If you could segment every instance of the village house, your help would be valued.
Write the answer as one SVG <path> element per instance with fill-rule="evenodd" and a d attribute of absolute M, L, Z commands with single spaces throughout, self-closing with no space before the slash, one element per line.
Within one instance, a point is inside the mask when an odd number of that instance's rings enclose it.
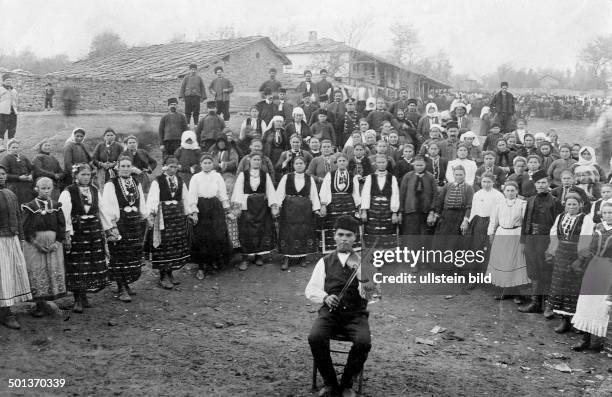
<path fill-rule="evenodd" d="M 189 70 L 189 64 L 196 63 L 200 74 L 207 84 L 215 77 L 213 70 L 215 66 L 223 66 L 226 76 L 233 83 L 234 89 L 231 99 L 231 109 L 245 109 L 260 99 L 258 88 L 268 77 L 268 70 L 273 67 L 280 70 L 291 62 L 269 38 L 261 36 L 252 36 L 232 39 L 164 44 L 129 48 L 111 55 L 80 60 L 60 71 L 43 76 L 21 73 L 14 73 L 20 95 L 20 106 L 22 110 L 36 111 L 44 108 L 43 90 L 47 82 L 52 83 L 59 95 L 63 87 L 70 86 L 77 88 L 80 94 L 79 109 L 93 109 L 159 112 L 167 111 L 167 98 L 178 96 L 182 79 Z"/>
<path fill-rule="evenodd" d="M 389 98 L 396 98 L 400 87 L 407 87 L 411 97 L 418 97 L 425 98 L 431 90 L 450 88 L 450 85 L 436 80 L 423 74 L 414 72 L 403 66 L 368 52 L 357 49 L 343 43 L 327 38 L 318 39 L 316 32 L 310 31 L 309 41 L 281 48 L 292 63 L 285 66 L 283 79 L 293 89 L 302 79 L 303 71 L 307 69 L 313 71 L 313 82 L 318 79 L 317 75 L 321 68 L 327 69 L 331 80 L 335 80 L 334 85 L 342 88 L 357 99 L 364 100 L 369 96 L 383 96 Z"/>

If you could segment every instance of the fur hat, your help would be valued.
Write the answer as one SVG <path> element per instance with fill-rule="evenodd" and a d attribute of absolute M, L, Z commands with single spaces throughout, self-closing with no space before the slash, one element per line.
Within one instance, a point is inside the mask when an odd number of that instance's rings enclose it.
<path fill-rule="evenodd" d="M 339 229 L 347 230 L 357 234 L 359 230 L 359 222 L 354 217 L 347 215 L 343 215 L 338 217 L 334 225 L 334 229 L 338 230 Z"/>

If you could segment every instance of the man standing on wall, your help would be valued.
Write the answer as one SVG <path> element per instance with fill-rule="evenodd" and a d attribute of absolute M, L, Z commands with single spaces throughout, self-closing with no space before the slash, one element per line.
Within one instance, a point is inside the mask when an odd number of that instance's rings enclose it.
<path fill-rule="evenodd" d="M 227 122 L 230 118 L 229 106 L 230 96 L 234 89 L 232 83 L 224 77 L 224 69 L 220 66 L 214 67 L 214 72 L 217 77 L 213 80 L 209 86 L 209 90 L 213 97 L 216 103 L 217 114 L 219 115 L 223 114 L 223 119 Z"/>
<path fill-rule="evenodd" d="M 327 98 L 332 98 L 332 93 L 333 89 L 332 84 L 328 81 L 327 80 L 328 73 L 326 69 L 322 69 L 321 68 L 320 73 L 321 80 L 316 83 L 319 96 L 323 95 L 327 95 L 329 97 Z"/>
<path fill-rule="evenodd" d="M 185 103 L 185 113 L 188 125 L 190 122 L 192 114 L 193 116 L 194 126 L 199 122 L 200 107 L 200 103 L 207 99 L 205 87 L 203 80 L 197 73 L 197 65 L 192 63 L 189 67 L 189 74 L 187 74 L 183 80 L 179 94 L 179 98 L 183 99 Z"/>
<path fill-rule="evenodd" d="M 259 88 L 259 92 L 265 95 L 265 93 L 268 89 L 272 94 L 278 94 L 281 87 L 281 83 L 276 79 L 277 71 L 275 68 L 269 68 L 269 80 L 265 81 Z"/>
<path fill-rule="evenodd" d="M 12 139 L 15 135 L 17 122 L 17 108 L 18 96 L 17 91 L 13 88 L 12 77 L 8 74 L 4 74 L 2 77 L 2 84 L 0 87 L 0 141 L 5 138 L 5 134 L 8 130 L 8 139 Z"/>
<path fill-rule="evenodd" d="M 55 94 L 55 91 L 51 83 L 47 83 L 46 85 L 45 92 L 45 110 L 53 110 L 53 98 Z"/>

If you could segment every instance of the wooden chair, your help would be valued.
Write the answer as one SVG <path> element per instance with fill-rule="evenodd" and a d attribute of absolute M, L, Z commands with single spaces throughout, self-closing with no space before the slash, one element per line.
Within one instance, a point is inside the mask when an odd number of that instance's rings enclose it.
<path fill-rule="evenodd" d="M 330 344 L 332 341 L 340 343 L 339 349 L 331 349 L 330 347 L 330 352 L 339 355 L 340 359 L 344 359 L 349 353 L 352 343 L 346 334 L 334 334 L 330 339 Z M 312 383 L 312 390 L 313 392 L 317 391 L 317 368 L 316 363 L 313 358 Z M 358 376 L 358 388 L 357 393 L 360 394 L 362 393 L 363 383 L 363 367 Z M 333 362 L 333 355 L 332 357 L 332 362 L 335 367 L 345 367 L 345 361 L 337 362 Z M 346 349 L 346 343 L 348 343 L 348 349 Z"/>

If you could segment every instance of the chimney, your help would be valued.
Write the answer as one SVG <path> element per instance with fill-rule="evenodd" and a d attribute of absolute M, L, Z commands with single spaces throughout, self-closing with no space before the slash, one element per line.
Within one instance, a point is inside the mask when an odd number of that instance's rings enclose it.
<path fill-rule="evenodd" d="M 308 41 L 312 42 L 317 41 L 317 31 L 309 31 L 309 39 Z"/>

